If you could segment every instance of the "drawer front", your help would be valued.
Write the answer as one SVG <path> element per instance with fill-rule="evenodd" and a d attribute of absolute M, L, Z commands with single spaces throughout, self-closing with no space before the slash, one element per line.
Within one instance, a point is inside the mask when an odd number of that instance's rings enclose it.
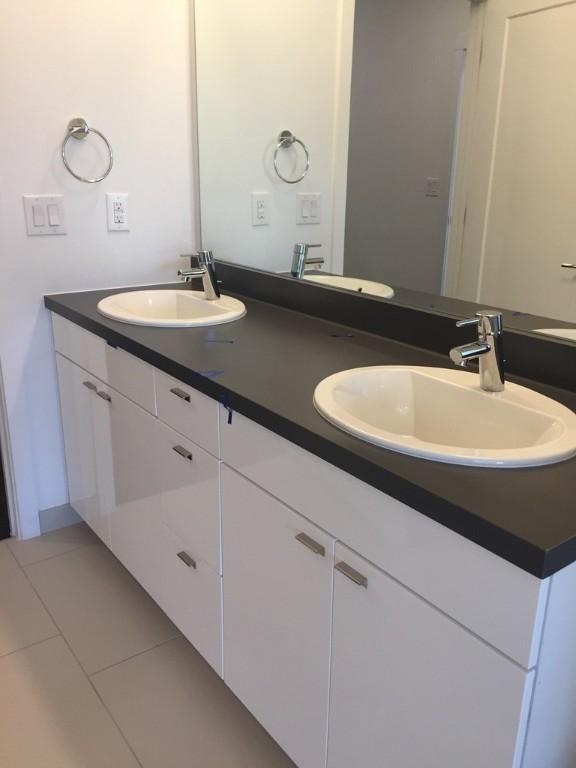
<path fill-rule="evenodd" d="M 217 402 L 198 392 L 193 388 L 161 372 L 156 370 L 156 383 L 158 416 L 161 420 L 186 437 L 201 446 L 215 456 L 219 456 L 219 440 L 218 429 L 219 407 Z"/>
<path fill-rule="evenodd" d="M 138 358 L 120 349 L 111 346 L 103 339 L 54 313 L 52 317 L 55 347 L 58 352 L 115 389 L 125 396 L 151 413 L 156 415 L 155 389 L 153 368 Z"/>
<path fill-rule="evenodd" d="M 220 571 L 220 519 L 219 496 L 219 461 L 201 448 L 162 423 L 157 421 L 155 441 L 156 463 L 160 476 L 161 520 L 196 560 L 201 559 Z"/>
<path fill-rule="evenodd" d="M 58 315 L 53 313 L 52 320 L 54 343 L 56 351 L 103 381 L 107 381 L 107 344 L 105 340 Z"/>
<path fill-rule="evenodd" d="M 324 529 L 528 669 L 535 665 L 549 581 L 541 581 L 465 538 L 238 414 L 234 414 L 231 425 L 222 417 L 221 448 L 223 461 Z"/>
<path fill-rule="evenodd" d="M 154 377 L 154 371 L 153 367 L 121 349 L 106 345 L 106 382 L 126 397 L 139 405 L 152 414 L 156 415 L 156 403 Z"/>

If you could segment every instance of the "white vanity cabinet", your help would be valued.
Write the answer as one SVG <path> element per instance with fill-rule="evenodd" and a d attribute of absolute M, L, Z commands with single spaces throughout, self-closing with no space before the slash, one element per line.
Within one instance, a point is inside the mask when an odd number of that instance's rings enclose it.
<path fill-rule="evenodd" d="M 229 416 L 215 401 L 63 319 L 55 317 L 54 328 L 71 503 L 300 768 L 574 768 L 574 742 L 576 622 L 570 620 L 576 586 L 576 564 L 543 581 L 235 412 Z"/>
<path fill-rule="evenodd" d="M 99 478 L 98 466 L 106 462 L 105 452 L 109 452 L 109 446 L 104 444 L 102 430 L 103 425 L 102 412 L 105 408 L 104 401 L 97 396 L 101 382 L 95 377 L 60 355 L 56 355 L 59 384 L 70 502 L 73 508 L 106 544 L 110 545 L 109 523 L 111 510 L 109 502 L 109 489 Z"/>
<path fill-rule="evenodd" d="M 335 568 L 328 759 L 328 768 L 416 768 L 511 768 L 518 765 L 522 747 L 523 719 L 527 714 L 533 674 L 525 671 L 455 623 L 432 606 L 347 548 L 337 543 Z"/>
<path fill-rule="evenodd" d="M 227 684 L 284 749 L 300 768 L 321 768 L 325 765 L 328 701 L 332 587 L 333 539 L 328 535 L 229 468 L 222 467 L 222 508 L 224 585 L 224 679 Z"/>

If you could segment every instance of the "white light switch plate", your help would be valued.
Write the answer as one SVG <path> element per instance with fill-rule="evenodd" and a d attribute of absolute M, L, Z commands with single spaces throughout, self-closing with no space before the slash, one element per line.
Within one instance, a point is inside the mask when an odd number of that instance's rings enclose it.
<path fill-rule="evenodd" d="M 315 225 L 321 223 L 321 193 L 299 193 L 297 197 L 297 210 L 296 223 L 299 225 Z"/>
<path fill-rule="evenodd" d="M 23 199 L 26 223 L 26 228 L 28 236 L 66 235 L 64 203 L 64 195 L 24 195 Z"/>
<path fill-rule="evenodd" d="M 129 231 L 128 206 L 128 193 L 106 193 L 107 207 L 107 217 L 108 231 Z"/>

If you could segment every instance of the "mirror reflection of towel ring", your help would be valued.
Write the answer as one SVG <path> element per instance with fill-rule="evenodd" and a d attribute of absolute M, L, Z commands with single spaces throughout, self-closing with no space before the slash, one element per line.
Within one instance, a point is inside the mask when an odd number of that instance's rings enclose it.
<path fill-rule="evenodd" d="M 283 130 L 278 137 L 278 143 L 275 150 L 273 159 L 274 165 L 274 169 L 278 177 L 284 182 L 288 184 L 296 184 L 302 181 L 307 176 L 310 166 L 310 156 L 307 147 L 301 140 L 297 138 L 288 130 Z M 287 149 L 293 146 L 295 144 L 299 144 L 304 151 L 306 159 L 306 166 L 301 176 L 295 179 L 289 179 L 283 176 L 280 171 L 277 162 L 280 149 Z"/>
<path fill-rule="evenodd" d="M 68 123 L 67 132 L 62 144 L 61 151 L 62 160 L 67 170 L 73 177 L 82 182 L 91 184 L 100 182 L 108 176 L 113 166 L 113 151 L 111 146 L 107 139 L 100 131 L 89 127 L 86 121 L 82 118 L 74 118 Z M 68 141 L 72 138 L 79 140 L 84 140 L 91 132 L 101 138 L 107 148 L 109 156 L 109 163 L 105 172 L 100 176 L 96 178 L 86 178 L 79 175 L 73 171 L 68 162 L 66 154 L 66 148 Z"/>

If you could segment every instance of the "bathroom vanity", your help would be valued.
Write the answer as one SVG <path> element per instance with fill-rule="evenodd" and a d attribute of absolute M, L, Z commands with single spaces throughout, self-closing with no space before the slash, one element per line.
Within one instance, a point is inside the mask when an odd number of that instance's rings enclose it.
<path fill-rule="evenodd" d="M 497 470 L 441 464 L 398 454 L 362 442 L 328 424 L 314 409 L 311 396 L 318 381 L 339 370 L 367 365 L 450 365 L 439 355 L 242 296 L 248 315 L 234 324 L 194 329 L 145 328 L 122 324 L 97 314 L 96 304 L 112 290 L 46 297 L 52 313 L 71 504 L 300 768 L 573 768 L 576 760 L 576 614 L 576 517 L 572 492 L 576 458 L 544 468 Z M 576 395 L 557 389 L 552 395 L 576 409 Z"/>

